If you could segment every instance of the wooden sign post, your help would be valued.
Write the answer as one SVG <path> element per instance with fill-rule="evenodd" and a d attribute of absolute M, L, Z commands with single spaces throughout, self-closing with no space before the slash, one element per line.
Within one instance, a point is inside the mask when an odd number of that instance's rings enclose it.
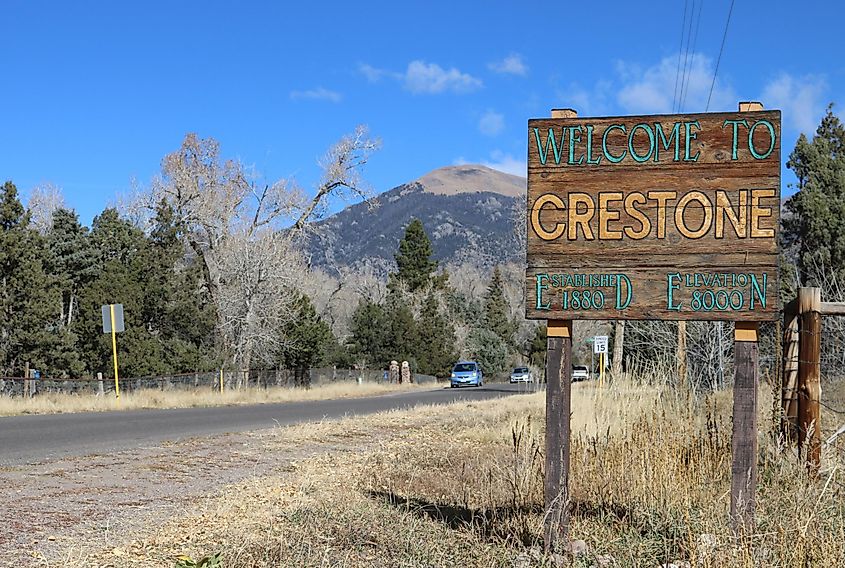
<path fill-rule="evenodd" d="M 756 397 L 757 363 L 756 322 L 776 319 L 779 309 L 778 232 L 780 203 L 780 111 L 763 111 L 760 104 L 740 103 L 740 112 L 591 118 L 580 118 L 570 109 L 553 111 L 551 119 L 532 119 L 528 124 L 527 264 L 525 288 L 526 318 L 548 320 L 546 476 L 546 548 L 553 551 L 567 531 L 571 338 L 572 320 L 732 320 L 736 322 L 737 390 L 735 395 L 734 456 L 731 511 L 735 517 L 752 518 L 756 468 Z"/>

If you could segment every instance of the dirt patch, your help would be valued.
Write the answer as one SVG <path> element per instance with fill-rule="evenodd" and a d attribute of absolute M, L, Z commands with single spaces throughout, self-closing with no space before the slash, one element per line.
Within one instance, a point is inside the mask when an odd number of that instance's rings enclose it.
<path fill-rule="evenodd" d="M 97 455 L 5 468 L 0 473 L 0 483 L 3 506 L 0 511 L 0 566 L 61 565 L 70 558 L 83 556 L 92 550 L 128 547 L 126 537 L 193 507 L 198 498 L 219 493 L 228 485 L 250 478 L 295 471 L 296 462 L 327 452 L 341 451 L 379 443 L 378 431 L 358 432 L 355 428 L 339 429 L 326 437 L 318 434 L 339 427 L 334 422 L 322 423 L 194 439 L 105 455 Z"/>

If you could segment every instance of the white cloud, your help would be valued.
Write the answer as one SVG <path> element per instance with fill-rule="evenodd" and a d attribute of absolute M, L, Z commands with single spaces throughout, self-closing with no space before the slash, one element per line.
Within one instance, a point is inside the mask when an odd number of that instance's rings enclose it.
<path fill-rule="evenodd" d="M 408 64 L 406 71 L 398 72 L 378 68 L 368 64 L 362 63 L 358 65 L 358 70 L 370 83 L 375 83 L 386 77 L 402 84 L 405 89 L 415 94 L 438 94 L 449 91 L 456 93 L 466 93 L 480 88 L 484 85 L 481 80 L 456 68 L 444 69 L 435 63 L 427 63 L 421 60 L 414 60 Z"/>
<path fill-rule="evenodd" d="M 499 150 L 491 151 L 490 160 L 482 161 L 481 164 L 490 168 L 510 174 L 525 177 L 527 172 L 527 164 L 526 160 L 517 158 L 510 154 L 507 154 Z"/>
<path fill-rule="evenodd" d="M 617 101 L 624 111 L 634 114 L 661 113 L 671 113 L 676 106 L 676 99 L 681 99 L 680 112 L 702 112 L 706 109 L 708 97 L 713 77 L 712 59 L 702 54 L 698 53 L 690 56 L 682 93 L 682 86 L 678 79 L 678 56 L 667 56 L 656 65 L 644 69 L 622 62 L 617 63 L 617 73 L 622 81 L 617 93 Z M 708 110 L 735 110 L 738 99 L 730 85 L 720 82 L 717 78 Z M 681 63 L 681 75 L 685 74 Z"/>
<path fill-rule="evenodd" d="M 374 67 L 368 64 L 360 63 L 358 67 L 359 72 L 366 77 L 369 82 L 374 83 L 379 81 L 382 77 L 390 74 L 388 71 Z"/>
<path fill-rule="evenodd" d="M 482 86 L 481 80 L 470 75 L 462 72 L 456 68 L 445 70 L 435 63 L 427 63 L 420 60 L 416 60 L 409 63 L 407 70 L 403 77 L 403 82 L 406 89 L 415 94 L 437 94 L 447 91 L 461 93 L 476 90 Z"/>
<path fill-rule="evenodd" d="M 319 88 L 302 91 L 292 91 L 289 97 L 293 100 L 319 100 L 337 103 L 341 101 L 343 97 L 340 93 L 326 89 L 322 87 L 317 87 Z"/>
<path fill-rule="evenodd" d="M 511 54 L 501 61 L 489 63 L 488 68 L 497 73 L 504 74 L 508 74 L 524 76 L 528 73 L 528 66 L 523 62 L 522 57 L 518 54 Z"/>
<path fill-rule="evenodd" d="M 481 133 L 488 136 L 494 136 L 500 133 L 504 128 L 504 117 L 503 115 L 492 110 L 488 110 L 481 118 L 478 126 Z"/>
<path fill-rule="evenodd" d="M 583 87 L 577 83 L 571 83 L 568 87 L 561 89 L 556 89 L 555 93 L 556 97 L 556 106 L 563 108 L 572 108 L 579 114 L 585 116 L 597 116 L 604 115 L 609 113 L 607 101 L 608 95 L 612 89 L 612 82 L 600 79 L 592 88 L 588 89 Z"/>
<path fill-rule="evenodd" d="M 792 127 L 809 136 L 814 133 L 824 113 L 824 105 L 822 97 L 827 88 L 826 80 L 822 77 L 810 75 L 798 78 L 784 72 L 766 85 L 760 99 L 766 108 L 781 109 L 783 120 Z"/>

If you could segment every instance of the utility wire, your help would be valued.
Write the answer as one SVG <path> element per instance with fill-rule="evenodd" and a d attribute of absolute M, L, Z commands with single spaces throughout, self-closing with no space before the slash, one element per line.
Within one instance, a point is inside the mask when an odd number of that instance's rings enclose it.
<path fill-rule="evenodd" d="M 731 3 L 725 27 L 722 41 L 711 85 L 706 106 L 705 113 L 709 110 L 710 103 L 720 62 L 724 48 L 735 0 L 731 0 Z"/>
<path fill-rule="evenodd" d="M 675 88 L 673 95 L 673 113 L 677 104 L 678 96 L 678 85 L 680 74 L 680 70 L 681 54 L 683 50 L 684 29 L 686 28 L 686 20 L 688 4 L 688 0 L 685 0 L 683 17 L 681 29 L 681 36 L 679 44 L 678 61 L 676 72 Z"/>
<path fill-rule="evenodd" d="M 678 99 L 678 105 L 677 112 L 681 112 L 682 108 L 681 105 L 684 86 L 688 75 L 688 64 L 690 48 L 692 37 L 693 18 L 695 13 L 695 0 L 692 0 L 692 4 L 690 12 L 689 27 L 688 25 L 687 37 L 683 68 L 682 74 L 681 87 Z"/>
<path fill-rule="evenodd" d="M 695 55 L 698 34 L 700 25 L 701 15 L 701 10 L 702 12 L 704 2 L 701 0 L 699 3 L 699 8 L 696 20 L 695 32 L 693 36 L 692 51 L 689 70 L 687 76 L 685 86 L 682 86 L 681 103 L 681 108 L 685 106 L 690 77 L 692 73 Z"/>

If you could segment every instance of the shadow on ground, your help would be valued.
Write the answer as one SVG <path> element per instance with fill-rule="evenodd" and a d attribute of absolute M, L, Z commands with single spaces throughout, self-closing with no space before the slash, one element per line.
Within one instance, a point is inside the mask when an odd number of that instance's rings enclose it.
<path fill-rule="evenodd" d="M 415 497 L 407 497 L 384 491 L 370 491 L 366 493 L 372 499 L 422 518 L 429 519 L 443 524 L 454 530 L 470 531 L 485 539 L 503 543 L 530 546 L 539 543 L 541 534 L 534 525 L 542 518 L 543 510 L 541 506 L 519 507 L 504 506 L 487 509 L 477 509 L 455 504 L 438 503 Z"/>

